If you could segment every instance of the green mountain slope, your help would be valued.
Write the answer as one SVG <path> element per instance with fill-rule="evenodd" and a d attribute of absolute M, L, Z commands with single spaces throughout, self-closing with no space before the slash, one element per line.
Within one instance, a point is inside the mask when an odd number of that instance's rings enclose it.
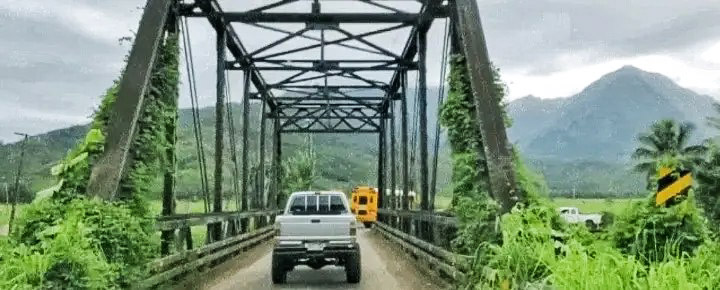
<path fill-rule="evenodd" d="M 377 181 L 377 136 L 373 134 L 284 134 L 283 139 L 283 154 L 285 158 L 294 154 L 309 138 L 318 157 L 317 169 L 320 175 L 315 187 L 321 189 L 339 189 L 346 190 L 359 184 L 375 185 Z M 87 126 L 75 126 L 31 137 L 28 143 L 25 164 L 25 180 L 35 192 L 52 184 L 54 180 L 50 174 L 50 168 L 68 152 L 83 137 L 87 130 Z M 192 114 L 190 109 L 181 109 L 179 112 L 177 189 L 180 194 L 194 193 L 200 190 L 200 178 L 195 139 L 192 127 Z M 200 115 L 205 155 L 207 160 L 209 180 L 212 185 L 214 169 L 215 111 L 214 107 L 200 109 Z M 0 145 L 0 186 L 14 177 L 17 158 L 19 153 L 19 143 Z M 252 104 L 249 131 L 250 148 L 249 163 L 252 168 L 258 164 L 259 104 Z M 242 126 L 241 118 L 242 106 L 234 103 L 233 108 L 239 164 L 242 150 L 241 130 Z M 232 173 L 233 165 L 229 157 L 229 146 L 226 142 L 224 161 L 225 188 L 229 193 L 232 189 Z M 443 188 L 449 180 L 448 169 L 447 151 L 443 151 L 440 164 L 438 187 Z M 268 126 L 265 157 L 267 161 L 266 170 L 270 168 L 271 149 L 270 126 Z M 161 191 L 160 178 L 154 190 L 155 195 Z M 429 112 L 435 110 L 436 105 L 430 105 Z"/>
<path fill-rule="evenodd" d="M 646 72 L 630 66 L 626 66 L 599 79 L 575 96 L 569 98 L 555 113 L 556 117 L 549 126 L 540 130 L 534 138 L 527 143 L 521 143 L 523 151 L 533 157 L 538 157 L 571 160 L 580 159 L 626 162 L 637 144 L 636 135 L 645 130 L 655 121 L 666 118 L 692 122 L 698 127 L 694 142 L 711 136 L 705 122 L 705 118 L 713 114 L 712 105 L 713 99 L 680 87 L 667 77 L 659 74 Z"/>
<path fill-rule="evenodd" d="M 509 113 L 514 121 L 509 133 L 512 142 L 518 145 L 525 157 L 533 161 L 532 166 L 544 174 L 553 192 L 566 194 L 575 191 L 619 194 L 644 191 L 644 178 L 631 170 L 632 162 L 629 156 L 637 145 L 636 137 L 658 119 L 668 118 L 695 123 L 697 127 L 692 143 L 711 137 L 713 131 L 706 126 L 706 117 L 713 115 L 712 104 L 715 100 L 710 97 L 697 94 L 680 86 L 661 74 L 646 72 L 631 66 L 626 66 L 600 78 L 575 96 L 559 99 L 541 99 L 529 96 L 509 103 Z"/>

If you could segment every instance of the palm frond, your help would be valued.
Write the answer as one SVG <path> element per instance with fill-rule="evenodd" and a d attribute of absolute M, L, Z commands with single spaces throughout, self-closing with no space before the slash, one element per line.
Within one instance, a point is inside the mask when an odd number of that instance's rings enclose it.
<path fill-rule="evenodd" d="M 632 159 L 652 159 L 656 158 L 659 154 L 659 152 L 655 150 L 652 150 L 644 147 L 640 147 L 635 150 L 631 156 Z"/>

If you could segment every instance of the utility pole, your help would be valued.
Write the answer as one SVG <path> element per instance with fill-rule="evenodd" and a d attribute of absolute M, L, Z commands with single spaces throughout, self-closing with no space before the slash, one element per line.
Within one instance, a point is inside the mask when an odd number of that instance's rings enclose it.
<path fill-rule="evenodd" d="M 12 228 L 14 220 L 16 209 L 16 205 L 18 201 L 18 194 L 20 182 L 22 171 L 23 162 L 25 151 L 25 146 L 29 135 L 24 133 L 17 133 L 16 131 L 15 135 L 23 136 L 23 140 L 21 144 L 20 152 L 21 150 L 14 186 L 14 190 L 9 221 L 8 228 L 8 235 L 12 234 Z"/>

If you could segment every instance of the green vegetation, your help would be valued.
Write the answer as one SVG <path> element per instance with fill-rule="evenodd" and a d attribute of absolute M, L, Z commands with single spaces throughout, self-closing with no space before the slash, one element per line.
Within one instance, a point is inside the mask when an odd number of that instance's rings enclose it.
<path fill-rule="evenodd" d="M 713 232 L 717 232 L 720 228 L 720 193 L 720 166 L 720 151 L 715 145 L 713 148 L 707 161 L 702 163 L 695 175 L 698 185 L 695 191 L 696 200 L 701 208 L 703 209 L 706 216 L 713 226 Z"/>
<path fill-rule="evenodd" d="M 37 289 L 102 289 L 127 288 L 146 276 L 146 265 L 158 251 L 158 242 L 150 213 L 144 196 L 159 173 L 165 173 L 160 168 L 165 162 L 166 150 L 175 146 L 167 140 L 168 123 L 175 123 L 178 76 L 178 39 L 176 34 L 169 34 L 159 49 L 158 58 L 152 70 L 150 84 L 145 98 L 142 115 L 138 123 L 136 137 L 131 147 L 134 158 L 126 176 L 121 180 L 119 193 L 112 202 L 99 200 L 86 190 L 92 167 L 104 150 L 105 131 L 117 91 L 117 83 L 108 90 L 83 141 L 67 154 L 65 159 L 51 169 L 56 179 L 56 184 L 40 192 L 33 203 L 25 207 L 19 219 L 17 230 L 13 230 L 9 239 L 0 241 L 0 288 Z"/>
<path fill-rule="evenodd" d="M 499 209 L 498 204 L 490 198 L 487 189 L 487 181 L 482 177 L 487 176 L 481 136 L 475 121 L 475 107 L 465 67 L 465 60 L 461 57 L 455 56 L 450 59 L 449 89 L 447 98 L 440 110 L 439 121 L 446 129 L 451 150 L 452 170 L 452 198 L 449 209 L 454 212 L 460 222 L 458 236 L 453 242 L 454 248 L 460 253 L 466 254 L 474 252 L 478 244 L 488 241 L 495 241 L 498 237 L 496 232 L 493 228 L 493 221 Z"/>
<path fill-rule="evenodd" d="M 312 190 L 317 178 L 316 162 L 317 164 L 316 156 L 311 139 L 307 138 L 303 147 L 292 156 L 283 164 L 283 176 L 282 181 L 283 189 L 278 197 L 278 201 L 284 201 L 289 194 L 296 191 Z"/>
<path fill-rule="evenodd" d="M 457 58 L 452 61 L 448 101 L 441 117 L 450 137 L 453 165 L 453 199 L 449 207 L 458 217 L 460 224 L 457 237 L 453 243 L 457 252 L 475 256 L 464 289 L 713 289 L 720 287 L 720 247 L 710 234 L 702 212 L 697 209 L 693 195 L 676 197 L 667 207 L 656 207 L 653 194 L 638 200 L 625 199 L 587 200 L 554 199 L 557 205 L 576 206 L 585 212 L 607 212 L 617 216 L 614 222 L 601 231 L 592 233 L 583 225 L 567 224 L 557 213 L 554 206 L 544 198 L 549 193 L 541 177 L 525 167 L 518 155 L 514 158 L 518 186 L 527 196 L 526 202 L 519 202 L 511 212 L 495 219 L 497 209 L 488 195 L 479 168 L 484 168 L 482 156 L 468 149 L 481 142 L 478 132 L 467 124 L 472 124 L 473 110 L 463 61 Z M 707 212 L 713 212 L 717 204 L 716 192 L 719 161 L 711 159 L 707 162 L 700 162 L 705 158 L 703 146 L 686 146 L 690 131 L 687 126 L 662 121 L 652 127 L 651 133 L 640 136 L 641 147 L 636 152 L 635 156 L 649 175 L 653 175 L 658 166 L 700 164 L 704 166 L 700 187 L 704 199 L 712 201 Z M 497 88 L 495 98 L 501 99 L 503 91 Z M 496 88 L 502 87 L 495 81 Z"/>
<path fill-rule="evenodd" d="M 551 201 L 555 207 L 577 207 L 581 213 L 594 213 L 609 212 L 616 215 L 621 213 L 633 203 L 643 199 L 619 199 L 607 198 L 603 199 L 585 198 L 571 199 L 573 198 L 553 198 Z"/>

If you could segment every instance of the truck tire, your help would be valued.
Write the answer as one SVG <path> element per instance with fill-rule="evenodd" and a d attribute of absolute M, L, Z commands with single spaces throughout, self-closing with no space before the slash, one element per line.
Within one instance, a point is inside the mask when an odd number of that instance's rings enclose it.
<path fill-rule="evenodd" d="M 367 228 L 371 228 L 373 224 L 372 222 L 363 222 L 364 227 Z"/>
<path fill-rule="evenodd" d="M 348 255 L 346 262 L 345 269 L 347 282 L 354 284 L 360 282 L 361 274 L 361 261 L 360 250 L 358 247 L 356 251 Z"/>
<path fill-rule="evenodd" d="M 593 220 L 586 220 L 585 223 L 587 228 L 591 231 L 593 231 L 597 229 L 597 226 Z"/>
<path fill-rule="evenodd" d="M 286 268 L 288 268 L 284 265 L 283 264 L 283 260 L 275 255 L 273 255 L 272 258 L 272 267 L 271 272 L 272 280 L 273 284 L 282 284 L 286 282 L 287 276 L 287 272 Z"/>

